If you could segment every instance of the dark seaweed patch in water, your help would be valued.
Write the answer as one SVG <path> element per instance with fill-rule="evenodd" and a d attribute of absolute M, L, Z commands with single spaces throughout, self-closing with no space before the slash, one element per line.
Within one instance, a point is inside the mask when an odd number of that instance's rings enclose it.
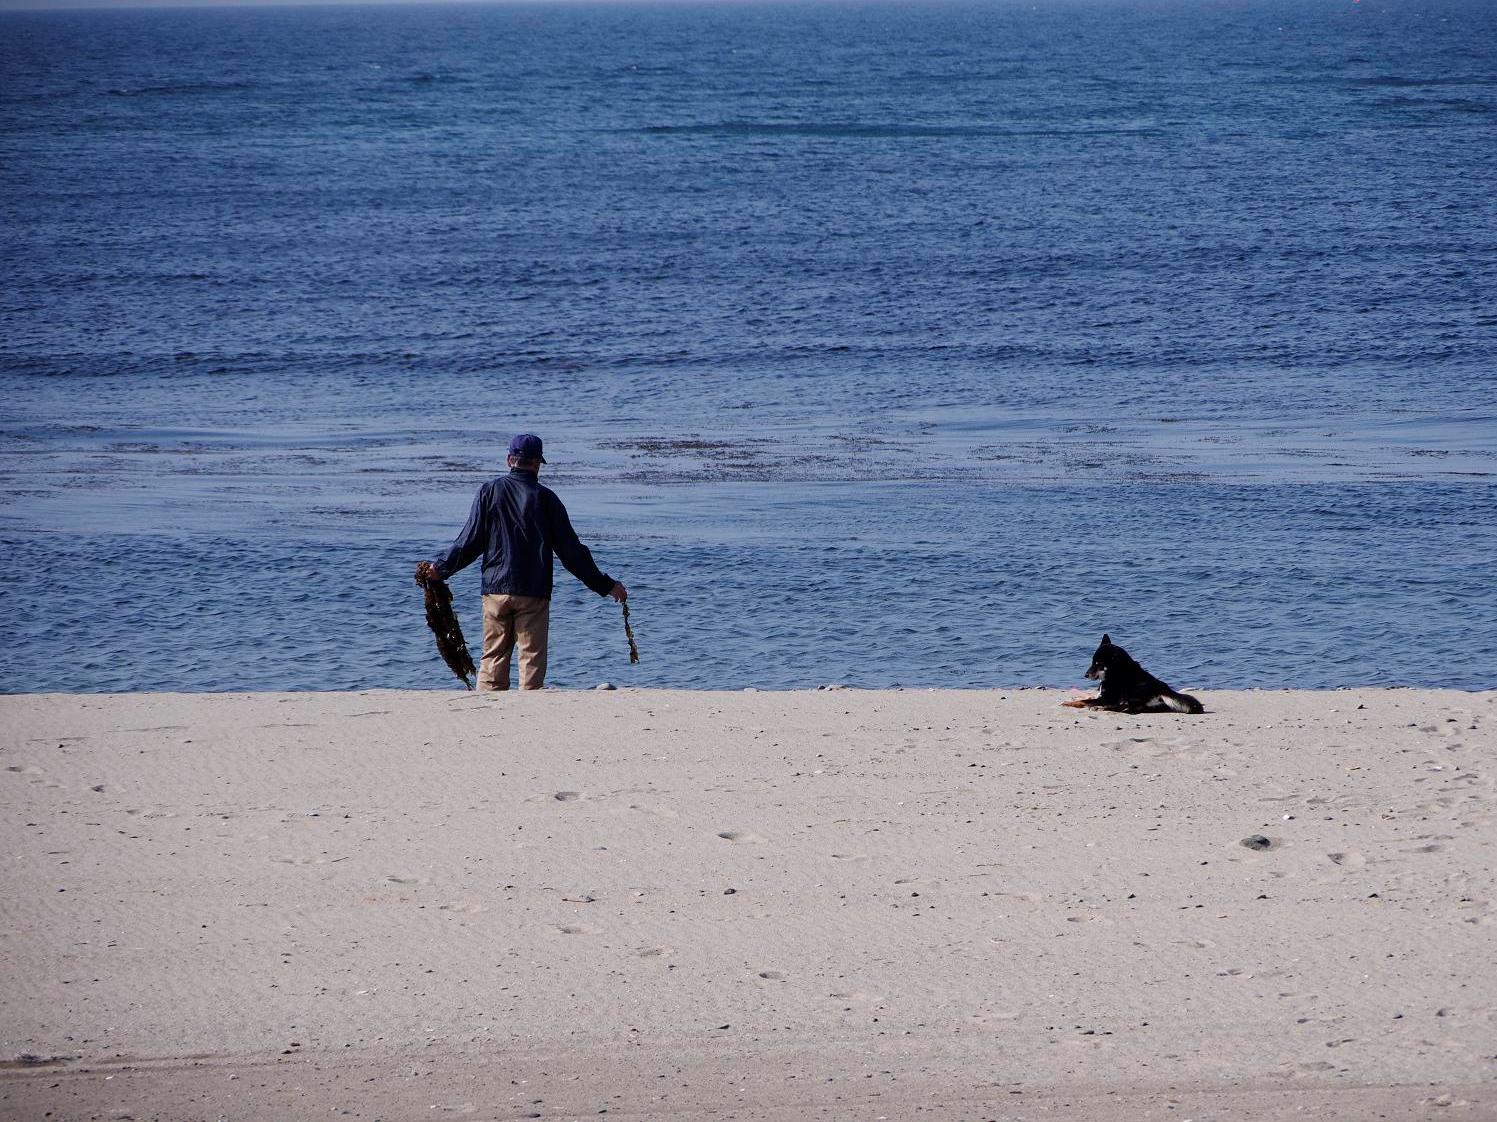
<path fill-rule="evenodd" d="M 695 454 L 744 456 L 757 455 L 763 447 L 774 444 L 772 440 L 748 438 L 733 440 L 713 440 L 694 437 L 672 438 L 642 438 L 600 441 L 600 447 L 626 450 L 643 455 L 672 455 Z"/>

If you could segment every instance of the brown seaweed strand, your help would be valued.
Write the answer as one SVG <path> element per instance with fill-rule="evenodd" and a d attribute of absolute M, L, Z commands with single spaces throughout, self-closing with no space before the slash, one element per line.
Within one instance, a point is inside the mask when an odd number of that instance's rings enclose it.
<path fill-rule="evenodd" d="M 416 581 L 423 587 L 426 621 L 435 638 L 438 652 L 444 662 L 469 690 L 474 688 L 469 676 L 476 678 L 476 671 L 458 620 L 452 606 L 452 593 L 446 583 L 425 570 L 418 570 Z"/>
<path fill-rule="evenodd" d="M 629 619 L 629 609 L 627 602 L 623 602 L 622 609 L 625 631 L 630 651 L 630 664 L 637 664 L 640 660 L 634 634 Z"/>

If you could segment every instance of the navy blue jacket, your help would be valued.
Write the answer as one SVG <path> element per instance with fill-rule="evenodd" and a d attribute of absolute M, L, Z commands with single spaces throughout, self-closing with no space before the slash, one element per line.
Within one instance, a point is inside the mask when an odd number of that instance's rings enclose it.
<path fill-rule="evenodd" d="M 515 469 L 484 484 L 477 493 L 469 517 L 448 552 L 433 563 L 438 575 L 445 580 L 482 555 L 482 592 L 550 598 L 553 587 L 553 553 L 574 576 L 599 595 L 608 595 L 616 582 L 598 569 L 588 548 L 581 543 L 571 525 L 565 506 L 552 491 L 538 482 L 537 472 Z"/>

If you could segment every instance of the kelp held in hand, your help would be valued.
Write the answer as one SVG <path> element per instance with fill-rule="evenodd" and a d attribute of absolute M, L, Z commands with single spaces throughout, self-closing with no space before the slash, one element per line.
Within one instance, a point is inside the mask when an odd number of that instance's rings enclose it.
<path fill-rule="evenodd" d="M 638 651 L 629 618 L 630 613 L 627 602 L 623 602 L 622 609 L 625 632 L 629 647 L 630 655 L 629 662 L 633 664 L 640 662 Z"/>
<path fill-rule="evenodd" d="M 451 591 L 447 584 L 437 576 L 429 563 L 424 561 L 418 564 L 415 576 L 416 583 L 422 587 L 424 592 L 426 622 L 435 637 L 438 651 L 445 663 L 469 690 L 474 689 L 469 677 L 476 678 L 476 671 L 458 620 L 453 609 Z"/>

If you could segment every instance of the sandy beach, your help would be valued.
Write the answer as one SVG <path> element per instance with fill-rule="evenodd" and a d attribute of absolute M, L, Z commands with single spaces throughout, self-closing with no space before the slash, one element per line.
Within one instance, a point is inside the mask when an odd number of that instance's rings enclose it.
<path fill-rule="evenodd" d="M 1205 716 L 1125 716 L 1062 709 L 1065 691 L 617 692 L 12 696 L 0 698 L 5 986 L 0 991 L 0 1116 L 9 1119 L 591 1118 L 674 1119 L 1497 1119 L 1497 771 L 1497 693 L 1391 690 L 1207 693 Z"/>

